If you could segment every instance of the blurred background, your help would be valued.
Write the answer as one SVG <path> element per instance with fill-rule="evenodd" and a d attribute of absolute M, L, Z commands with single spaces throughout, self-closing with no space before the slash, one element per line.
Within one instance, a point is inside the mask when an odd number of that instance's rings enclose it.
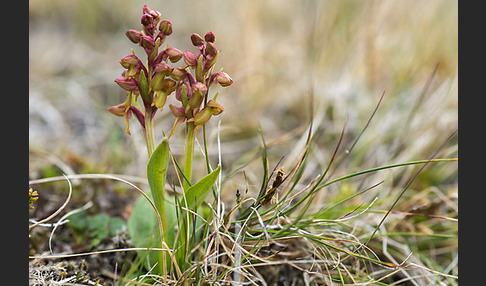
<path fill-rule="evenodd" d="M 144 3 L 158 11 L 173 24 L 173 33 L 165 43 L 182 50 L 193 49 L 189 36 L 194 32 L 203 35 L 209 30 L 216 34 L 216 45 L 221 51 L 215 70 L 224 69 L 234 80 L 232 87 L 211 89 L 211 96 L 219 91 L 218 99 L 226 110 L 208 125 L 208 139 L 212 161 L 217 160 L 217 127 L 219 119 L 223 170 L 237 167 L 238 161 L 260 145 L 258 130 L 260 125 L 267 141 L 273 144 L 270 150 L 272 168 L 280 157 L 295 150 L 309 123 L 311 98 L 316 130 L 318 134 L 310 167 L 309 178 L 327 165 L 344 125 L 347 131 L 342 148 L 347 148 L 363 128 L 384 91 L 386 95 L 372 122 L 342 167 L 343 173 L 386 164 L 427 158 L 457 127 L 458 19 L 458 2 L 450 0 L 328 1 L 277 0 L 259 1 L 143 1 L 97 0 L 88 1 L 30 0 L 29 5 L 29 120 L 30 180 L 65 173 L 113 173 L 145 177 L 147 154 L 141 129 L 135 120 L 131 120 L 131 136 L 124 134 L 124 120 L 109 113 L 106 109 L 125 100 L 125 92 L 113 82 L 123 70 L 118 61 L 134 49 L 139 56 L 144 52 L 124 36 L 127 29 L 141 30 L 140 19 Z M 167 111 L 156 114 L 155 132 L 157 143 L 162 137 L 162 132 L 169 133 L 174 120 Z M 442 169 L 437 181 L 455 183 L 457 172 L 455 163 Z M 170 140 L 175 155 L 183 153 L 183 127 Z M 254 173 L 248 172 L 250 182 L 257 185 L 261 160 L 256 158 Z M 457 141 L 444 149 L 443 157 L 457 152 Z M 236 184 L 244 186 L 245 181 L 240 178 Z M 201 160 L 201 175 L 206 170 Z"/>

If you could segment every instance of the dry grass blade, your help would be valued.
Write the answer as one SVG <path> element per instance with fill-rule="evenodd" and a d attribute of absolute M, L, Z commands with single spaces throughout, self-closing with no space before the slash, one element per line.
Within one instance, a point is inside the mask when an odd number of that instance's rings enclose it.
<path fill-rule="evenodd" d="M 63 223 L 65 219 L 74 214 L 78 213 L 91 207 L 94 204 L 90 201 L 83 206 L 83 207 L 70 211 L 60 218 L 58 223 L 56 223 L 51 232 L 48 243 L 49 245 L 49 249 L 51 254 L 53 253 L 52 248 L 52 239 L 57 228 L 57 227 Z"/>
<path fill-rule="evenodd" d="M 50 220 L 56 216 L 66 207 L 70 200 L 72 193 L 72 186 L 70 181 L 65 175 L 64 177 L 67 181 L 69 185 L 69 189 L 68 196 L 62 206 L 59 208 L 52 214 L 46 218 L 39 221 L 33 224 L 29 225 L 29 230 L 30 230 L 39 225 L 45 223 Z M 30 182 L 31 184 L 33 183 L 31 182 Z"/>
<path fill-rule="evenodd" d="M 29 259 L 50 259 L 69 258 L 85 256 L 100 254 L 105 254 L 118 252 L 137 251 L 148 251 L 146 250 L 155 251 L 168 251 L 168 249 L 164 248 L 137 248 L 133 247 L 135 248 L 125 248 L 113 249 L 103 250 L 88 252 L 77 253 L 65 254 L 57 254 L 39 255 L 29 256 Z"/>

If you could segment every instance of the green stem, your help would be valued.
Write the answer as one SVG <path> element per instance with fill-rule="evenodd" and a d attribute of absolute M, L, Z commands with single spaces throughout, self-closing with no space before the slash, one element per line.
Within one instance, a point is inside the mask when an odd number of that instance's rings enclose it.
<path fill-rule="evenodd" d="M 185 192 L 191 185 L 192 171 L 192 165 L 194 148 L 195 138 L 195 133 L 194 129 L 195 127 L 194 123 L 190 122 L 192 123 L 187 123 L 187 130 L 185 152 L 184 177 L 185 175 L 186 180 L 184 180 L 184 188 Z"/>
<path fill-rule="evenodd" d="M 184 175 L 185 179 L 183 183 L 184 193 L 188 190 L 191 185 L 192 171 L 192 164 L 194 148 L 195 138 L 195 126 L 193 122 L 189 122 L 191 123 L 187 123 L 187 130 L 185 146 L 185 154 Z M 185 269 L 185 265 L 187 261 L 187 256 L 189 253 L 189 248 L 188 241 L 189 243 L 190 216 L 188 211 L 182 212 L 182 217 L 180 229 L 181 230 L 179 244 L 181 248 L 176 254 L 179 264 L 181 268 Z M 186 201 L 182 199 L 183 206 L 187 206 Z"/>
<path fill-rule="evenodd" d="M 157 246 L 162 249 L 163 245 L 163 241 L 168 242 L 168 224 L 165 206 L 165 185 L 169 159 L 169 152 L 168 139 L 165 137 L 156 149 L 155 148 L 153 132 L 153 124 L 152 117 L 154 110 L 150 107 L 146 109 L 145 116 L 145 133 L 147 148 L 149 159 L 147 166 L 147 176 L 153 200 L 161 220 L 161 238 Z M 159 272 L 166 277 L 167 271 L 167 262 L 169 258 L 165 252 L 160 251 L 158 257 L 159 262 L 158 266 Z"/>
<path fill-rule="evenodd" d="M 153 123 L 152 119 L 153 115 L 153 111 L 152 107 L 148 107 L 145 111 L 145 135 L 147 147 L 148 154 L 149 158 L 150 158 L 155 149 L 155 145 L 153 131 Z"/>

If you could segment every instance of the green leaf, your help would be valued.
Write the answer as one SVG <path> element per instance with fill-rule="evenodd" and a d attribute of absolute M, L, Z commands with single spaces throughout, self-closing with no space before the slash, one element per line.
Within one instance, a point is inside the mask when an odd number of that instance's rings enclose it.
<path fill-rule="evenodd" d="M 120 230 L 126 225 L 126 221 L 123 218 L 119 217 L 110 217 L 108 224 L 109 235 L 111 236 L 115 236 L 119 230 Z"/>
<path fill-rule="evenodd" d="M 160 247 L 160 234 L 159 232 L 157 218 L 153 208 L 144 196 L 140 196 L 136 201 L 133 209 L 127 224 L 127 226 L 131 240 L 134 246 L 139 248 Z M 166 212 L 168 223 L 166 242 L 171 248 L 174 243 L 177 223 L 177 210 L 174 203 L 174 196 L 166 196 Z M 137 251 L 143 261 L 146 261 L 146 256 L 148 255 L 150 259 L 150 265 L 153 265 L 159 261 L 159 251 L 152 251 L 148 253 L 145 251 Z M 147 196 L 152 199 L 151 193 L 147 193 Z"/>
<path fill-rule="evenodd" d="M 85 210 L 70 216 L 68 225 L 81 236 L 83 236 L 84 243 L 88 238 L 91 240 L 88 246 L 90 248 L 94 247 L 102 241 L 107 238 L 111 236 L 115 236 L 118 231 L 122 229 L 126 222 L 120 217 L 112 217 L 104 213 L 97 214 L 93 216 L 87 216 L 87 211 Z M 86 235 L 89 237 L 84 237 Z"/>
<path fill-rule="evenodd" d="M 195 184 L 188 188 L 185 193 L 185 197 L 187 204 L 188 208 L 198 207 L 204 200 L 209 193 L 217 178 L 219 174 L 220 170 L 220 164 L 218 167 Z M 196 201 L 197 199 L 197 203 L 195 203 Z"/>
<path fill-rule="evenodd" d="M 152 241 L 152 245 L 155 246 L 154 239 L 158 233 L 157 219 L 153 209 L 144 196 L 140 196 L 136 201 L 129 219 L 127 225 L 131 240 L 135 247 L 150 247 Z"/>
<path fill-rule="evenodd" d="M 89 249 L 97 245 L 104 239 L 108 237 L 109 233 L 108 229 L 108 225 L 110 218 L 107 214 L 103 213 L 100 213 L 100 214 L 90 217 L 87 220 L 87 225 L 90 233 L 90 237 L 93 239 L 89 245 Z"/>
<path fill-rule="evenodd" d="M 147 175 L 150 188 L 154 203 L 160 215 L 162 220 L 162 224 L 165 230 L 167 227 L 167 220 L 165 212 L 165 204 L 164 200 L 165 192 L 165 187 L 169 158 L 169 150 L 168 139 L 164 138 L 157 148 L 155 150 L 151 156 L 148 163 L 147 168 Z"/>

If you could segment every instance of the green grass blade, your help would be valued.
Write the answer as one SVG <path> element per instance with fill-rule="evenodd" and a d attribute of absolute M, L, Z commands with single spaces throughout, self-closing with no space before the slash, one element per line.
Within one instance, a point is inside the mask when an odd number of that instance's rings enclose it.
<path fill-rule="evenodd" d="M 431 163 L 444 162 L 457 161 L 457 158 L 440 158 L 442 159 L 422 160 L 412 161 L 395 164 L 386 165 L 369 169 L 364 170 L 352 173 L 320 184 L 313 188 L 307 193 L 293 206 L 287 209 L 283 213 L 284 215 L 288 215 L 299 205 L 304 201 L 309 198 L 312 194 L 324 188 L 325 187 L 335 183 L 341 181 L 354 177 L 383 170 L 388 169 L 413 165 L 424 164 L 429 162 Z"/>

